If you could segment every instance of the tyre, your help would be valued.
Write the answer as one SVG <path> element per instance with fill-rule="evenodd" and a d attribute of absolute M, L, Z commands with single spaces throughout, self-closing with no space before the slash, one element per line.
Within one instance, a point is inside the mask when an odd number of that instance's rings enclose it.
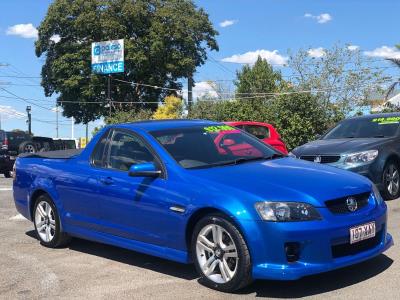
<path fill-rule="evenodd" d="M 229 219 L 221 215 L 209 215 L 200 220 L 196 225 L 192 236 L 191 247 L 191 252 L 195 266 L 200 276 L 199 282 L 204 285 L 210 288 L 225 292 L 232 292 L 244 287 L 251 283 L 251 263 L 250 254 L 243 236 Z"/>
<path fill-rule="evenodd" d="M 11 172 L 9 171 L 8 171 L 4 172 L 5 179 L 6 178 L 11 178 L 12 176 L 11 177 Z"/>
<path fill-rule="evenodd" d="M 383 193 L 383 197 L 388 200 L 397 199 L 400 195 L 400 176 L 399 172 L 400 170 L 399 166 L 397 162 L 393 160 L 389 160 L 386 164 L 383 173 L 382 179 Z"/>
<path fill-rule="evenodd" d="M 52 248 L 60 247 L 66 245 L 70 240 L 70 238 L 67 234 L 62 232 L 61 229 L 60 219 L 56 208 L 53 202 L 48 195 L 41 195 L 37 200 L 34 209 L 33 219 L 36 232 L 41 244 L 44 246 Z"/>
<path fill-rule="evenodd" d="M 27 141 L 22 143 L 21 143 L 19 147 L 19 153 L 36 153 L 37 151 L 36 147 L 35 146 L 32 142 Z"/>

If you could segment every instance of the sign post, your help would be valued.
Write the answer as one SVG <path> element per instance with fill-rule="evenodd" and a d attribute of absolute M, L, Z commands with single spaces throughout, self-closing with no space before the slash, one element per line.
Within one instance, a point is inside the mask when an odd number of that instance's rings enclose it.
<path fill-rule="evenodd" d="M 108 75 L 107 98 L 109 104 L 110 116 L 111 114 L 112 107 L 111 94 L 111 74 L 116 73 L 124 73 L 124 42 L 123 38 L 118 40 L 113 40 L 109 41 L 97 42 L 92 43 L 92 73 L 99 74 Z"/>

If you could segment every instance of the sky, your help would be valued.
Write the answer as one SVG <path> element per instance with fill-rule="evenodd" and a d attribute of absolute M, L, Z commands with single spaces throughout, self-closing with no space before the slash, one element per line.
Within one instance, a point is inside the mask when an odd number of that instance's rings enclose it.
<path fill-rule="evenodd" d="M 244 64 L 252 64 L 259 55 L 266 59 L 285 74 L 286 70 L 284 65 L 287 59 L 288 50 L 295 51 L 301 48 L 310 48 L 309 55 L 317 58 L 324 55 L 324 50 L 337 44 L 350 45 L 352 49 L 360 51 L 367 57 L 375 57 L 379 59 L 390 57 L 400 57 L 400 52 L 393 47 L 400 42 L 397 19 L 400 8 L 400 1 L 396 0 L 211 0 L 196 0 L 194 4 L 205 9 L 218 32 L 219 52 L 212 51 L 206 64 L 198 68 L 194 77 L 196 84 L 194 89 L 195 97 L 211 91 L 208 80 L 217 80 L 231 82 L 235 77 L 236 70 L 240 69 Z M 2 14 L 0 20 L 0 105 L 1 127 L 6 130 L 19 129 L 27 129 L 25 110 L 27 105 L 32 106 L 32 130 L 34 134 L 52 137 L 56 137 L 56 113 L 51 110 L 55 105 L 55 96 L 47 99 L 40 84 L 40 73 L 44 58 L 37 58 L 34 52 L 34 42 L 37 36 L 36 28 L 44 17 L 52 0 L 14 0 L 12 1 L 0 1 L 0 10 Z M 59 137 L 71 137 L 72 131 L 71 121 L 59 115 Z M 73 125 L 74 137 L 84 137 L 86 128 L 82 125 Z M 89 132 L 103 122 L 99 120 L 89 124 Z M 399 71 L 392 67 L 388 72 L 393 76 L 397 76 Z M 381 60 L 382 67 L 390 64 Z"/>

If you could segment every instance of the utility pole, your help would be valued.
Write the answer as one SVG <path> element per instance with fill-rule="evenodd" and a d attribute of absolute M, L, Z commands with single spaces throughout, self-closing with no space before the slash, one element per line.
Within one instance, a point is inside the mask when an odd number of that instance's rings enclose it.
<path fill-rule="evenodd" d="M 111 74 L 109 74 L 108 79 L 107 91 L 107 95 L 109 107 L 109 116 L 111 117 L 112 112 L 112 108 L 111 91 Z"/>
<path fill-rule="evenodd" d="M 193 94 L 192 89 L 194 84 L 193 83 L 193 76 L 191 73 L 188 78 L 188 111 L 190 112 L 192 107 L 193 101 Z"/>
<path fill-rule="evenodd" d="M 31 135 L 32 135 L 31 126 L 31 106 L 27 106 L 26 109 L 28 120 L 27 119 L 28 127 L 28 134 Z"/>
<path fill-rule="evenodd" d="M 71 139 L 74 139 L 74 117 L 71 117 Z"/>
<path fill-rule="evenodd" d="M 86 124 L 86 144 L 88 141 L 88 121 Z"/>
<path fill-rule="evenodd" d="M 57 103 L 56 108 L 56 138 L 59 138 L 59 117 L 58 112 L 59 114 L 59 107 Z"/>

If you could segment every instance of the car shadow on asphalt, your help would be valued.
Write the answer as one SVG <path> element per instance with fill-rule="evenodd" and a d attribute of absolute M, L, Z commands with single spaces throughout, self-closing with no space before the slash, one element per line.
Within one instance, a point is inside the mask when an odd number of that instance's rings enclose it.
<path fill-rule="evenodd" d="M 198 278 L 198 276 L 193 265 L 182 264 L 148 255 L 133 251 L 109 245 L 94 242 L 77 238 L 74 238 L 66 248 L 71 250 L 93 255 L 136 267 L 148 269 L 157 272 L 183 279 L 188 280 L 192 280 Z M 37 239 L 36 231 L 32 230 L 25 233 L 30 237 Z"/>
<path fill-rule="evenodd" d="M 238 294 L 250 294 L 255 293 L 257 297 L 286 298 L 298 298 L 326 293 L 353 285 L 369 279 L 383 272 L 391 266 L 394 260 L 382 254 L 372 259 L 349 267 L 348 267 L 316 275 L 309 276 L 295 281 L 256 281 L 250 286 L 238 292 Z"/>
<path fill-rule="evenodd" d="M 258 297 L 285 298 L 297 298 L 321 294 L 353 285 L 369 279 L 383 272 L 392 265 L 393 260 L 385 255 L 381 254 L 373 259 L 348 267 L 316 275 L 309 276 L 296 281 L 283 281 L 261 280 L 256 281 L 248 287 L 237 292 L 238 295 L 254 294 Z M 116 261 L 136 267 L 148 269 L 153 271 L 187 280 L 193 280 L 199 278 L 193 265 L 182 264 L 113 246 L 76 238 L 74 238 L 67 248 L 76 251 Z M 32 230 L 25 233 L 30 237 L 37 239 L 36 231 Z"/>

